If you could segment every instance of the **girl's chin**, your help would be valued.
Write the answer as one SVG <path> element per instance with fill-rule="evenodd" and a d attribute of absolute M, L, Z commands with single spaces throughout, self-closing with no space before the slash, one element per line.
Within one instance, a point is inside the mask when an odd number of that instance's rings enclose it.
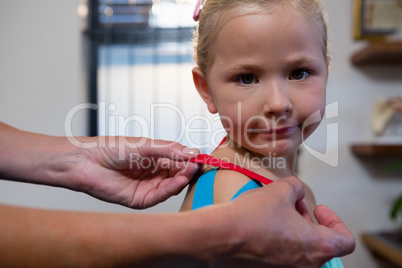
<path fill-rule="evenodd" d="M 294 154 L 296 151 L 293 147 L 292 149 L 280 148 L 268 148 L 270 147 L 266 148 L 258 149 L 254 148 L 245 148 L 253 154 L 257 156 L 264 157 L 279 157 L 283 158 L 288 157 Z"/>
<path fill-rule="evenodd" d="M 292 144 L 294 143 L 289 144 L 288 142 L 277 142 L 276 144 L 272 143 L 262 144 L 264 145 L 252 144 L 248 144 L 244 146 L 242 147 L 244 147 L 251 152 L 264 156 L 275 157 L 284 157 L 289 156 L 297 152 L 297 151 L 299 144 Z"/>

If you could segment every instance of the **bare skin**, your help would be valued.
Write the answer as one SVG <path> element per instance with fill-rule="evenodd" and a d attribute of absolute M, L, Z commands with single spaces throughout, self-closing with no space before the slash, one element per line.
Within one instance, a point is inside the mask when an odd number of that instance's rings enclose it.
<path fill-rule="evenodd" d="M 0 267 L 202 267 L 225 263 L 233 267 L 235 263 L 253 267 L 270 267 L 280 265 L 288 267 L 318 267 L 328 259 L 348 254 L 354 250 L 355 242 L 352 235 L 335 213 L 323 206 L 316 208 L 315 213 L 320 226 L 306 219 L 301 201 L 304 197 L 303 185 L 297 179 L 289 177 L 269 186 L 246 193 L 233 202 L 191 212 L 168 214 L 125 214 L 55 211 L 0 205 L 0 249 L 2 253 Z M 198 151 L 193 151 L 178 144 L 167 146 L 165 150 L 153 151 L 148 138 L 143 148 L 124 148 L 125 153 L 135 153 L 145 160 L 161 159 L 172 165 L 156 165 L 155 173 L 143 168 L 131 170 L 127 161 L 118 159 L 118 148 L 110 146 L 86 149 L 74 147 L 65 137 L 48 136 L 21 131 L 0 123 L 0 175 L 4 179 L 57 186 L 85 192 L 97 198 L 131 207 L 142 208 L 155 204 L 182 190 L 198 167 L 184 161 L 197 155 Z M 98 142 L 100 137 L 79 139 L 83 142 Z M 275 254 L 285 250 L 286 254 Z M 133 137 L 132 143 L 139 140 Z M 162 145 L 166 142 L 156 141 Z"/>
<path fill-rule="evenodd" d="M 186 161 L 198 155 L 199 151 L 173 142 L 140 138 L 114 137 L 80 137 L 75 139 L 80 141 L 82 147 L 89 144 L 97 144 L 89 148 L 81 148 L 74 145 L 65 137 L 55 137 L 21 131 L 0 122 L 0 131 L 2 139 L 0 141 L 0 178 L 11 180 L 62 187 L 86 193 L 102 200 L 120 204 L 128 207 L 140 209 L 155 205 L 180 192 L 191 179 L 198 166 Z"/>
<path fill-rule="evenodd" d="M 299 180 L 292 178 L 286 178 L 267 187 L 245 193 L 233 202 L 214 206 L 196 211 L 171 214 L 113 214 L 40 210 L 7 206 L 0 206 L 1 223 L 0 248 L 2 255 L 0 262 L 1 267 L 158 267 L 214 267 L 214 265 L 233 267 L 319 267 L 325 262 L 335 256 L 341 256 L 351 253 L 356 245 L 353 237 L 341 220 L 328 208 L 322 205 L 316 208 L 315 215 L 321 225 L 316 225 L 307 220 L 295 209 L 296 203 L 300 203 L 304 196 L 303 187 Z"/>

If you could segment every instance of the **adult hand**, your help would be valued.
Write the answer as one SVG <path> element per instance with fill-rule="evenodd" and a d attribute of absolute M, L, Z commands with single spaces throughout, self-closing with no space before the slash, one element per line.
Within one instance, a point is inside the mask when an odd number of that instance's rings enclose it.
<path fill-rule="evenodd" d="M 62 137 L 48 136 L 19 130 L 0 122 L 0 178 L 4 179 L 63 187 L 87 193 L 99 199 L 120 204 L 134 208 L 146 208 L 163 201 L 175 194 L 179 193 L 192 177 L 198 166 L 187 161 L 199 153 L 198 149 L 188 148 L 176 143 L 165 141 L 142 138 L 114 137 Z"/>
<path fill-rule="evenodd" d="M 125 141 L 119 146 L 100 146 L 89 149 L 81 149 L 68 155 L 72 162 L 70 167 L 74 172 L 72 189 L 84 192 L 106 201 L 122 204 L 137 209 L 147 208 L 157 204 L 180 192 L 192 178 L 199 165 L 186 161 L 197 156 L 199 152 L 197 149 L 189 148 L 179 144 L 167 141 L 138 138 L 116 137 L 116 139 Z"/>
<path fill-rule="evenodd" d="M 317 207 L 314 212 L 319 224 L 314 224 L 308 215 L 305 205 L 301 201 L 304 197 L 303 185 L 297 178 L 289 177 L 273 183 L 265 187 L 247 192 L 242 195 L 227 205 L 225 210 L 229 215 L 231 224 L 227 227 L 233 235 L 237 235 L 238 240 L 233 239 L 229 241 L 239 241 L 234 247 L 233 255 L 225 255 L 225 259 L 221 259 L 222 266 L 229 265 L 228 267 L 270 267 L 274 266 L 295 267 L 319 267 L 332 258 L 346 255 L 354 251 L 355 245 L 354 237 L 337 215 L 327 207 L 322 205 Z"/>

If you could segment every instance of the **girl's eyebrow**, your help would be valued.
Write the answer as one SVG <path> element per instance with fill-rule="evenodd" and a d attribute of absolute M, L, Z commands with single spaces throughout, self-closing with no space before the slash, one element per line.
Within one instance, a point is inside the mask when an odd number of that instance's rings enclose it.
<path fill-rule="evenodd" d="M 246 64 L 241 63 L 227 68 L 225 71 L 227 73 L 249 72 L 255 72 L 257 73 L 264 70 L 264 66 L 263 66 L 259 64 L 246 63 Z M 311 57 L 302 56 L 298 56 L 296 57 L 289 57 L 288 59 L 284 59 L 285 66 L 286 65 L 296 65 L 294 66 L 301 65 L 311 65 L 315 66 L 315 65 L 319 64 L 319 60 L 315 58 Z"/>
<path fill-rule="evenodd" d="M 240 65 L 236 65 L 227 69 L 226 72 L 232 73 L 241 72 L 257 72 L 263 69 L 260 65 L 254 64 L 238 64 Z"/>
<path fill-rule="evenodd" d="M 286 59 L 286 62 L 289 64 L 299 65 L 300 64 L 315 64 L 319 62 L 317 59 L 309 57 L 301 56 L 302 57 L 298 57 Z"/>

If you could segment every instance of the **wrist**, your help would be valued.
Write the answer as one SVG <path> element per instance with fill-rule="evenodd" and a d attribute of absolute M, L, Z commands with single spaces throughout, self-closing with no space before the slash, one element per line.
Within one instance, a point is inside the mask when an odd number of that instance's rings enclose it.
<path fill-rule="evenodd" d="M 178 247 L 174 250 L 177 252 L 181 252 L 190 259 L 196 260 L 199 262 L 206 263 L 212 266 L 232 257 L 236 253 L 241 241 L 232 227 L 231 215 L 231 209 L 225 204 L 221 204 L 189 212 L 182 212 L 178 214 L 179 220 L 174 226 L 175 230 L 170 233 L 173 240 L 181 239 L 174 245 Z"/>

